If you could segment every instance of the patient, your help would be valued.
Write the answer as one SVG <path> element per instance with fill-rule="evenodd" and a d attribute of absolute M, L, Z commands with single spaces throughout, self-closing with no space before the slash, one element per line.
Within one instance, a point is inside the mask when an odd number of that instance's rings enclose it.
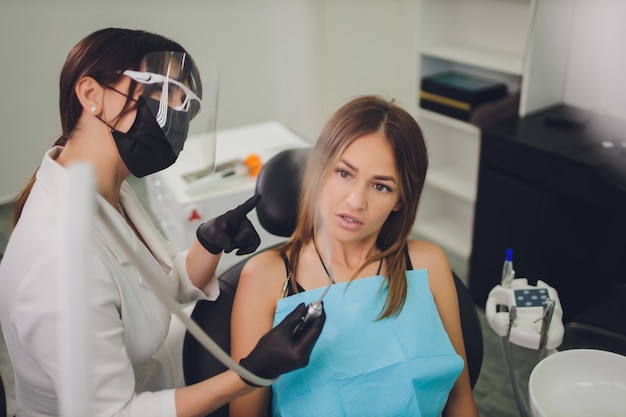
<path fill-rule="evenodd" d="M 258 254 L 247 263 L 242 272 L 233 307 L 231 354 L 236 359 L 244 357 L 262 336 L 298 304 L 317 301 L 331 279 L 334 283 L 323 300 L 328 320 L 306 368 L 283 375 L 271 388 L 262 388 L 230 403 L 230 416 L 340 416 L 478 416 L 470 385 L 455 286 L 448 261 L 442 250 L 432 243 L 409 239 L 428 166 L 427 151 L 420 128 L 410 114 L 393 103 L 376 96 L 363 96 L 352 100 L 339 109 L 328 122 L 312 150 L 300 197 L 297 226 L 291 238 L 281 247 Z"/>

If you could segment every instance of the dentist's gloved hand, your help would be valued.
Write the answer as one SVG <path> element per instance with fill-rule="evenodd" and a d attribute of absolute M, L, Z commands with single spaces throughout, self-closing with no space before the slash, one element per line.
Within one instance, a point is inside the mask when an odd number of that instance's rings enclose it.
<path fill-rule="evenodd" d="M 247 357 L 240 360 L 240 364 L 245 368 L 256 375 L 265 378 L 274 379 L 283 374 L 303 367 L 308 364 L 312 350 L 321 333 L 327 316 L 322 306 L 322 315 L 312 320 L 297 337 L 293 336 L 294 330 L 301 322 L 307 310 L 306 305 L 302 303 L 288 315 L 275 327 L 263 336 L 252 351 Z M 248 385 L 256 386 L 243 378 Z"/>
<path fill-rule="evenodd" d="M 223 251 L 229 253 L 235 249 L 240 249 L 235 253 L 238 255 L 244 255 L 254 252 L 260 244 L 260 237 L 250 221 L 246 216 L 258 203 L 261 199 L 260 195 L 255 195 L 249 199 L 238 207 L 200 225 L 197 230 L 196 235 L 203 247 L 208 251 L 216 255 Z"/>

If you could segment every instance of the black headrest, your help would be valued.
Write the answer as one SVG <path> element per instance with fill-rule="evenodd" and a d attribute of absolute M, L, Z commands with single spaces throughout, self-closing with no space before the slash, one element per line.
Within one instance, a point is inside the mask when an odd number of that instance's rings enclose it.
<path fill-rule="evenodd" d="M 297 205 L 305 169 L 310 152 L 310 147 L 284 150 L 277 154 L 264 164 L 257 179 L 256 188 L 256 193 L 262 196 L 256 208 L 257 216 L 262 227 L 271 234 L 284 237 L 289 237 L 295 229 L 297 214 Z"/>

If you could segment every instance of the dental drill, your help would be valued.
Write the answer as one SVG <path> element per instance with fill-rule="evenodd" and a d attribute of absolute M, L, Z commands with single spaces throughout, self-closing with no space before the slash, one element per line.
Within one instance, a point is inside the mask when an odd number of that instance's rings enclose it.
<path fill-rule="evenodd" d="M 323 300 L 326 295 L 334 283 L 332 276 L 332 270 L 329 264 L 328 271 L 329 283 L 321 295 L 319 299 L 307 305 L 307 310 L 301 321 L 294 330 L 293 334 L 294 338 L 298 338 L 301 334 L 306 328 L 308 324 L 321 316 L 323 309 Z"/>
<path fill-rule="evenodd" d="M 543 316 L 535 321 L 541 321 L 542 324 L 540 333 L 540 337 L 538 353 L 538 360 L 540 361 L 545 358 L 548 354 L 547 344 L 549 328 L 552 320 L 556 303 L 555 299 L 549 299 L 543 302 Z"/>
<path fill-rule="evenodd" d="M 293 334 L 294 338 L 298 338 L 306 328 L 308 324 L 321 316 L 323 308 L 323 299 L 334 282 L 331 281 L 327 286 L 322 294 L 318 300 L 307 305 L 307 310 L 301 321 L 294 330 Z"/>

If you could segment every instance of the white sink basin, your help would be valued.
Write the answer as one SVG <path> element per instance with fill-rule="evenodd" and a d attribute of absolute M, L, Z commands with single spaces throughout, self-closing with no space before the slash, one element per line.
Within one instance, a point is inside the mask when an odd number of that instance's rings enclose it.
<path fill-rule="evenodd" d="M 529 394 L 530 410 L 533 417 L 626 417 L 626 356 L 600 350 L 584 349 L 575 349 L 558 352 L 547 357 L 538 363 L 531 373 L 529 381 Z"/>

